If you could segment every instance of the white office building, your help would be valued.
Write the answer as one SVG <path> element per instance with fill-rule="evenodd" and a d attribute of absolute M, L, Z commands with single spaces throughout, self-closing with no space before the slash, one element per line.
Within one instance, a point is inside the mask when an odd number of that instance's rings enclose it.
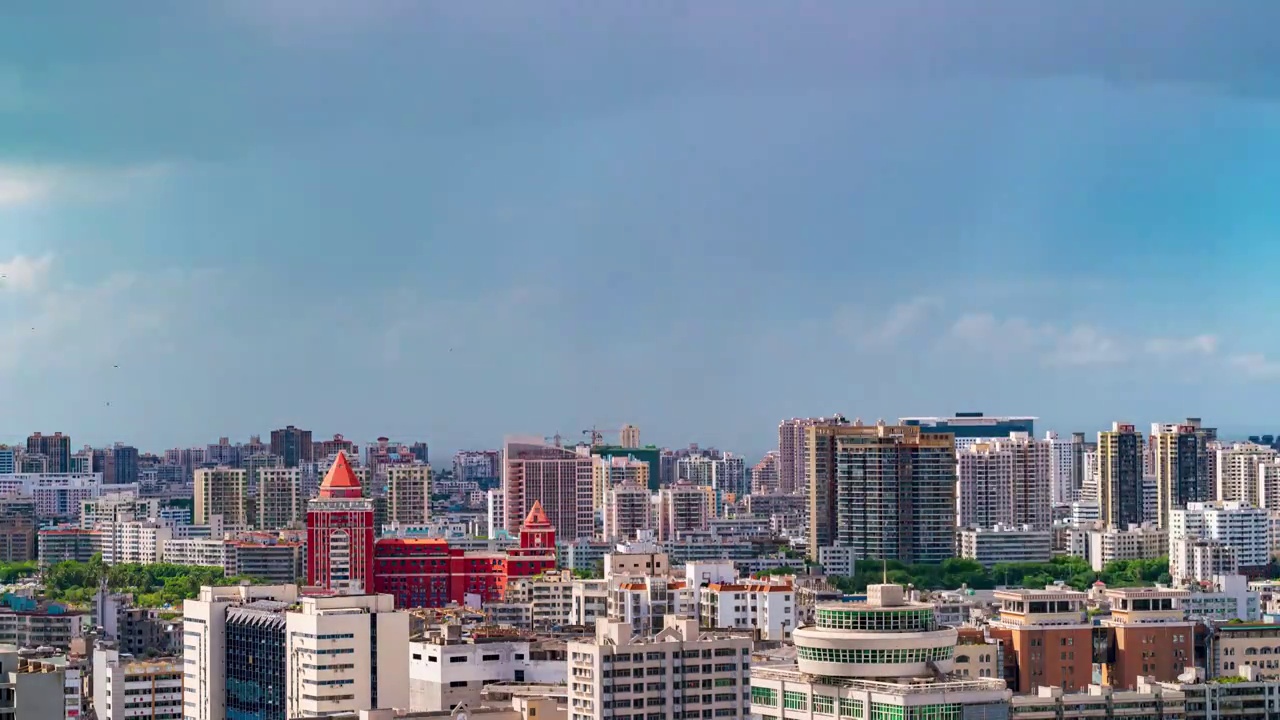
<path fill-rule="evenodd" d="M 410 708 L 415 711 L 450 711 L 461 703 L 474 707 L 483 703 L 482 691 L 485 685 L 500 682 L 560 685 L 566 682 L 566 664 L 565 643 L 558 641 L 531 642 L 518 637 L 488 636 L 463 637 L 460 625 L 446 625 L 419 641 L 411 642 L 409 666 Z"/>
<path fill-rule="evenodd" d="M 391 595 L 354 595 L 299 598 L 297 585 L 243 586 L 202 588 L 199 598 L 184 603 L 184 720 L 223 720 L 229 717 L 315 717 L 382 708 L 406 708 L 409 701 L 408 655 L 409 615 L 395 612 Z"/>

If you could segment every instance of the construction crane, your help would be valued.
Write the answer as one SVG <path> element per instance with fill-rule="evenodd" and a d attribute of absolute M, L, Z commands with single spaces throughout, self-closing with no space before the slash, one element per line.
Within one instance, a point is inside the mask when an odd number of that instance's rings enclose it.
<path fill-rule="evenodd" d="M 591 446 L 595 447 L 604 444 L 604 432 L 615 433 L 619 435 L 619 443 L 622 443 L 621 434 L 627 429 L 627 425 L 615 428 L 608 428 L 602 431 L 595 424 L 589 429 L 582 430 L 582 435 L 590 437 Z"/>
<path fill-rule="evenodd" d="M 558 432 L 551 436 L 544 436 L 544 441 L 552 444 L 556 447 L 562 447 L 563 436 Z"/>

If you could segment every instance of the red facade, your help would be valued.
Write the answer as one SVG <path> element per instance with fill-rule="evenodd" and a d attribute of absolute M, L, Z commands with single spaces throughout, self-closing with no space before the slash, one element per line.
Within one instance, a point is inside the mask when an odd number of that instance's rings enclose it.
<path fill-rule="evenodd" d="M 394 594 L 397 607 L 406 608 L 414 607 L 437 608 L 452 604 L 467 605 L 466 595 L 477 595 L 482 603 L 502 601 L 505 593 L 508 579 L 512 577 L 530 577 L 555 569 L 555 532 L 543 514 L 539 523 L 534 513 L 541 513 L 541 508 L 536 504 L 521 532 L 521 545 L 504 553 L 486 552 L 468 552 L 449 546 L 445 539 L 383 538 L 376 541 L 373 559 L 373 592 Z"/>
<path fill-rule="evenodd" d="M 321 484 L 317 498 L 310 502 L 307 514 L 307 582 L 309 586 L 331 590 L 369 590 L 374 562 L 374 513 L 371 501 L 362 497 L 362 489 L 344 454 L 340 452 Z"/>

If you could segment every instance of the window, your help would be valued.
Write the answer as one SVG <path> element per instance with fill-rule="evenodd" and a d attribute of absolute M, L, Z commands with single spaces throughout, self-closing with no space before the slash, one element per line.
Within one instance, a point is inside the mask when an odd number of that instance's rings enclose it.
<path fill-rule="evenodd" d="M 857 699 L 845 698 L 839 698 L 839 716 L 842 718 L 851 718 L 860 719 L 864 717 L 864 706 L 863 701 Z"/>
<path fill-rule="evenodd" d="M 805 693 L 792 691 L 784 691 L 783 696 L 783 704 L 785 709 L 808 711 L 808 697 Z"/>
<path fill-rule="evenodd" d="M 777 707 L 778 703 L 777 691 L 772 688 L 751 686 L 751 700 L 753 704 L 771 707 Z"/>
<path fill-rule="evenodd" d="M 454 656 L 450 658 L 450 663 L 464 663 L 469 659 L 465 656 Z"/>
<path fill-rule="evenodd" d="M 834 715 L 834 709 L 835 705 L 833 697 L 814 694 L 813 699 L 813 712 L 823 714 Z"/>

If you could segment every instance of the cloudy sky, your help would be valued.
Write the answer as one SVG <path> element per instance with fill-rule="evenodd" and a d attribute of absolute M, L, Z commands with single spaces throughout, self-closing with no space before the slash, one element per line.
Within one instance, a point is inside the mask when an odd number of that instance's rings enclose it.
<path fill-rule="evenodd" d="M 1197 415 L 1225 429 L 1280 429 L 1280 327 L 1271 321 L 1280 264 L 1280 4 L 1174 0 L 1115 2 L 937 2 L 592 1 L 262 0 L 90 3 L 56 0 L 0 10 L 0 443 L 58 429 L 86 442 L 130 441 L 150 450 L 248 435 L 292 422 L 323 434 L 429 440 L 439 452 L 498 444 L 505 433 L 549 434 L 638 423 L 645 441 L 676 445 L 694 441 L 757 454 L 774 443 L 779 418 L 837 412 L 870 419 L 971 410 L 1040 415 L 1046 428 L 1093 431 L 1116 418 L 1143 424 Z"/>

